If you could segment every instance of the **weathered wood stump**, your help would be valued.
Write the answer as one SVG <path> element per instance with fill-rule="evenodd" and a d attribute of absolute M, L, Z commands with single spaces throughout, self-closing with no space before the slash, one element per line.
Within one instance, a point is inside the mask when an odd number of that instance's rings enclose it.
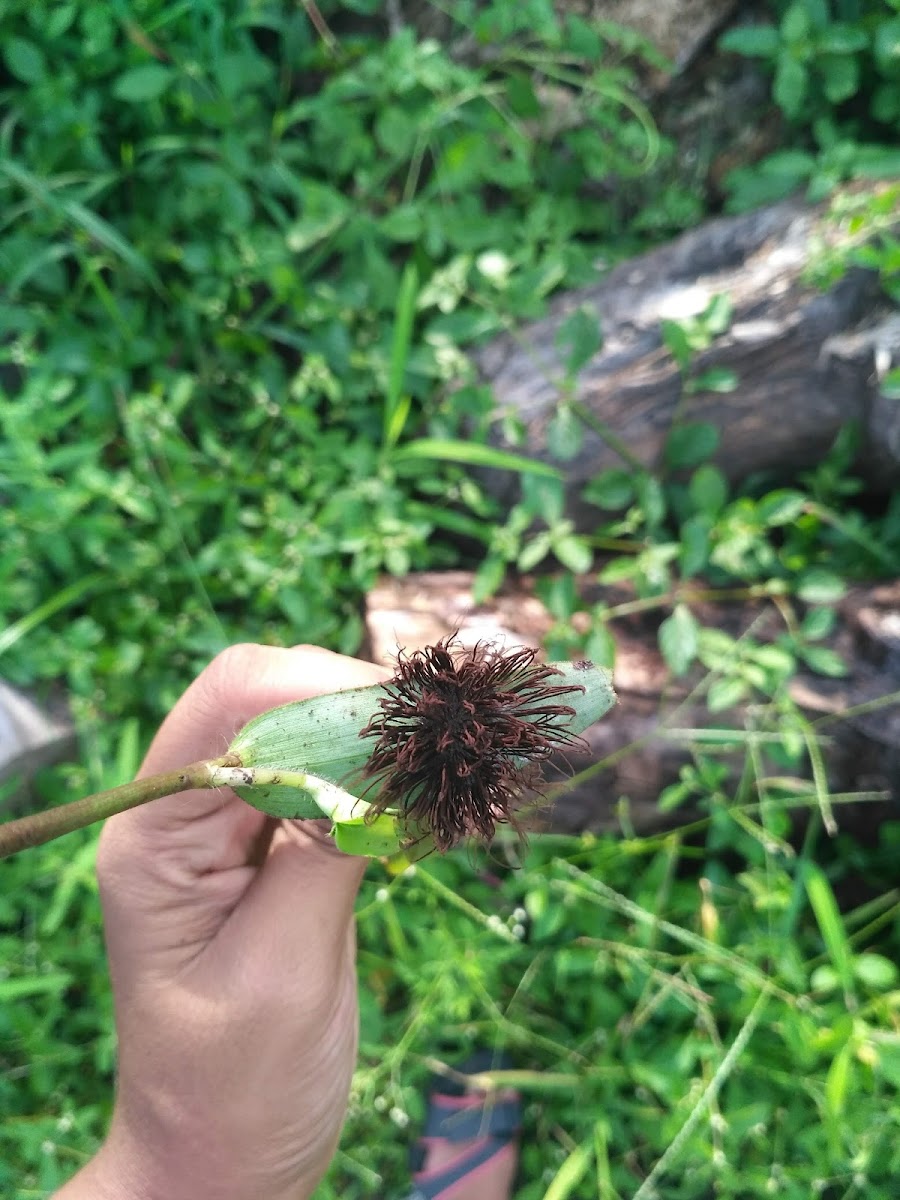
<path fill-rule="evenodd" d="M 76 733 L 63 700 L 57 694 L 49 703 L 12 687 L 0 679 L 0 787 L 17 780 L 19 786 L 0 803 L 0 811 L 11 811 L 20 807 L 30 795 L 30 781 L 37 770 L 72 756 L 76 748 Z"/>
<path fill-rule="evenodd" d="M 546 431 L 561 401 L 564 360 L 556 339 L 564 318 L 581 305 L 599 317 L 604 344 L 578 375 L 575 399 L 651 470 L 661 464 L 663 444 L 674 420 L 706 421 L 718 428 L 721 441 L 714 460 L 732 481 L 763 470 L 785 480 L 820 461 L 843 426 L 856 421 L 864 434 L 858 466 L 873 489 L 889 489 L 900 483 L 900 405 L 880 393 L 880 380 L 900 359 L 900 315 L 883 296 L 875 272 L 854 268 L 825 293 L 806 280 L 814 240 L 833 241 L 840 233 L 824 209 L 788 201 L 737 217 L 716 219 L 662 247 L 621 264 L 596 285 L 559 296 L 544 319 L 490 341 L 475 357 L 481 378 L 492 387 L 499 408 L 513 411 L 524 423 L 528 436 L 518 452 L 550 462 Z M 720 367 L 736 373 L 739 383 L 733 392 L 684 394 L 682 377 L 661 338 L 660 321 L 698 316 L 718 294 L 731 298 L 734 322 L 692 364 L 698 373 Z M 597 512 L 579 498 L 584 484 L 599 471 L 624 465 L 600 434 L 589 428 L 578 455 L 564 464 L 569 512 L 581 529 L 591 529 Z M 514 501 L 518 482 L 507 472 L 486 472 L 485 479 L 491 493 L 508 504 Z"/>
<path fill-rule="evenodd" d="M 700 673 L 673 680 L 656 646 L 656 617 L 642 615 L 615 622 L 616 658 L 614 679 L 619 705 L 586 735 L 587 751 L 555 763 L 557 780 L 607 759 L 609 765 L 558 797 L 550 815 L 550 827 L 559 832 L 615 830 L 629 824 L 642 833 L 685 822 L 685 810 L 670 815 L 660 812 L 657 801 L 663 788 L 677 779 L 680 767 L 689 760 L 687 731 L 706 728 L 713 723 L 701 696 L 691 695 Z M 792 684 L 792 696 L 812 721 L 820 721 L 831 791 L 880 793 L 879 814 L 900 817 L 900 702 L 843 717 L 846 711 L 900 691 L 900 582 L 852 591 L 840 605 L 838 626 L 829 644 L 843 656 L 849 672 L 845 679 L 827 679 L 803 671 Z M 416 574 L 403 580 L 385 580 L 369 595 L 367 611 L 368 651 L 374 661 L 389 662 L 399 646 L 412 651 L 457 631 L 464 645 L 491 638 L 512 645 L 538 646 L 554 620 L 535 597 L 531 579 L 518 580 L 484 605 L 473 602 L 471 574 L 457 571 Z M 776 612 L 754 604 L 705 605 L 696 606 L 697 618 L 737 636 L 754 623 L 754 637 L 762 642 L 784 631 Z M 746 711 L 716 715 L 715 725 L 744 729 Z M 838 808 L 836 818 L 839 827 L 846 813 Z"/>

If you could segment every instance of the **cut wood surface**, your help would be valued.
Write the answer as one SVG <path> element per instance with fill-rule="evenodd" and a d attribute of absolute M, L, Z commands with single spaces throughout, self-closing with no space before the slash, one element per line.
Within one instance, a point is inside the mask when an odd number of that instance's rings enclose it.
<path fill-rule="evenodd" d="M 618 25 L 648 41 L 656 51 L 670 61 L 675 71 L 683 70 L 739 7 L 737 0 L 557 0 L 555 7 L 558 16 L 578 18 L 605 31 L 607 25 Z M 390 33 L 397 34 L 408 24 L 414 27 L 419 38 L 433 38 L 449 46 L 454 56 L 463 60 L 475 60 L 486 57 L 495 49 L 490 42 L 462 32 L 462 26 L 431 0 L 388 0 L 382 11 Z M 668 78 L 663 72 L 659 72 L 660 86 Z"/>
<path fill-rule="evenodd" d="M 550 776 L 557 781 L 606 760 L 598 772 L 558 796 L 550 813 L 550 827 L 559 833 L 633 828 L 645 833 L 686 822 L 686 812 L 661 813 L 658 796 L 690 758 L 691 731 L 717 726 L 745 729 L 751 717 L 747 709 L 711 716 L 704 702 L 699 671 L 682 680 L 673 679 L 656 647 L 656 618 L 646 614 L 615 622 L 616 658 L 614 678 L 618 705 L 586 735 L 586 750 L 556 762 Z M 842 655 L 849 669 L 845 679 L 828 679 L 803 671 L 792 684 L 793 697 L 821 735 L 831 791 L 881 793 L 882 803 L 836 807 L 836 821 L 858 824 L 862 807 L 867 822 L 900 816 L 900 702 L 855 713 L 850 710 L 900 692 L 900 581 L 852 591 L 840 605 L 838 626 L 829 644 Z M 531 580 L 522 579 L 482 605 L 472 599 L 472 575 L 464 571 L 424 573 L 382 582 L 369 596 L 367 610 L 368 652 L 374 662 L 389 663 L 400 647 L 413 651 L 457 631 L 464 646 L 486 639 L 537 648 L 554 620 L 535 597 Z M 753 637 L 762 642 L 785 631 L 774 608 L 751 604 L 727 605 L 703 604 L 694 609 L 699 620 L 738 636 L 753 625 Z M 808 773 L 808 763 L 798 764 L 798 779 Z M 736 771 L 745 755 L 733 756 Z"/>
<path fill-rule="evenodd" d="M 556 339 L 564 318 L 582 305 L 599 319 L 604 345 L 578 374 L 574 396 L 594 420 L 610 430 L 643 466 L 658 468 L 667 433 L 675 420 L 711 422 L 721 434 L 715 461 L 733 481 L 764 470 L 784 480 L 819 461 L 847 422 L 857 421 L 864 436 L 858 466 L 872 488 L 889 489 L 900 483 L 900 405 L 880 392 L 880 379 L 900 361 L 900 316 L 883 297 L 876 274 L 856 267 L 825 293 L 807 280 L 815 243 L 836 239 L 840 233 L 825 211 L 793 200 L 740 216 L 712 220 L 664 246 L 618 265 L 599 284 L 558 297 L 546 318 L 492 340 L 475 355 L 479 374 L 493 389 L 499 408 L 518 414 L 528 433 L 518 452 L 552 463 L 546 436 L 562 394 L 564 360 Z M 739 383 L 733 392 L 685 394 L 677 367 L 661 338 L 661 321 L 695 317 L 719 294 L 731 298 L 734 322 L 691 366 L 696 373 L 720 367 L 735 372 Z M 569 511 L 581 529 L 590 529 L 598 512 L 579 499 L 582 487 L 595 473 L 624 464 L 599 433 L 588 428 L 579 454 L 564 465 Z M 489 472 L 485 476 L 489 490 L 507 504 L 515 501 L 518 485 L 511 473 Z"/>

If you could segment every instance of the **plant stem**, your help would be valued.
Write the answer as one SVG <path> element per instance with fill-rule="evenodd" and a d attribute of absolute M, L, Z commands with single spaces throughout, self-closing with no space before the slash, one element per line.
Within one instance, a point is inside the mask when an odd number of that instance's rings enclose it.
<path fill-rule="evenodd" d="M 322 814 L 336 822 L 355 820 L 365 815 L 371 805 L 324 779 L 308 773 L 278 768 L 234 766 L 224 759 L 214 763 L 202 764 L 209 767 L 207 787 L 254 788 L 262 790 L 268 787 L 287 787 L 310 796 Z M 260 810 L 274 816 L 291 819 L 303 818 L 308 815 L 300 801 L 293 805 L 267 800 L 265 791 L 255 804 Z"/>
<path fill-rule="evenodd" d="M 220 759 L 200 762 L 172 771 L 133 781 L 66 804 L 11 821 L 0 826 L 0 858 L 43 844 L 60 836 L 158 798 L 195 788 L 207 789 L 218 785 L 212 781 L 216 768 L 236 765 L 236 755 L 230 755 Z"/>

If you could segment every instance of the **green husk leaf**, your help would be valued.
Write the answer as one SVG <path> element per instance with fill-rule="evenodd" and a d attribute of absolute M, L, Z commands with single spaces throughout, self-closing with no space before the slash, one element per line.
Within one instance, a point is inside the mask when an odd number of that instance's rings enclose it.
<path fill-rule="evenodd" d="M 396 819 L 385 812 L 368 824 L 362 817 L 336 823 L 334 833 L 336 843 L 339 849 L 348 854 L 372 857 L 385 857 L 396 853 L 400 850 L 401 838 Z"/>
<path fill-rule="evenodd" d="M 370 746 L 359 734 L 376 710 L 381 691 L 380 684 L 289 703 L 263 713 L 244 726 L 229 747 L 229 754 L 237 754 L 243 767 L 307 773 L 339 786 L 352 795 L 357 795 L 366 787 L 360 775 L 370 753 Z M 324 815 L 310 792 L 290 786 L 267 784 L 263 787 L 235 788 L 242 799 L 272 816 L 301 819 Z"/>

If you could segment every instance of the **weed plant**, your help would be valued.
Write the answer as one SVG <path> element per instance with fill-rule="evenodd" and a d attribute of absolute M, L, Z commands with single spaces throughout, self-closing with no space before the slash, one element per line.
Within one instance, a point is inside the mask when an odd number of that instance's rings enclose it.
<path fill-rule="evenodd" d="M 767 0 L 769 21 L 748 23 L 728 30 L 720 40 L 720 47 L 759 61 L 772 78 L 772 102 L 788 128 L 785 144 L 758 164 L 737 166 L 726 181 L 729 209 L 739 212 L 781 198 L 802 187 L 811 200 L 823 200 L 838 184 L 852 180 L 896 179 L 900 174 L 900 152 L 895 135 L 900 117 L 900 6 L 896 0 Z"/>
<path fill-rule="evenodd" d="M 353 652 L 361 637 L 360 601 L 379 574 L 459 563 L 459 537 L 475 548 L 480 593 L 490 595 L 509 568 L 563 567 L 540 588 L 557 621 L 548 648 L 609 659 L 611 608 L 580 612 L 579 578 L 605 553 L 604 581 L 629 583 L 639 604 L 660 612 L 662 650 L 675 673 L 699 661 L 713 712 L 752 699 L 752 726 L 694 740 L 691 764 L 662 801 L 670 810 L 690 799 L 702 815 L 676 834 L 636 837 L 621 806 L 621 837 L 499 841 L 489 859 L 459 852 L 395 877 L 374 865 L 360 898 L 361 1058 L 344 1142 L 319 1199 L 403 1195 L 431 1059 L 451 1060 L 475 1043 L 509 1048 L 525 1104 L 521 1199 L 891 1198 L 900 1178 L 900 894 L 895 886 L 900 824 L 887 822 L 866 843 L 822 829 L 868 795 L 830 796 L 820 770 L 819 735 L 791 705 L 786 687 L 799 661 L 831 675 L 845 669 L 823 645 L 844 580 L 896 569 L 900 516 L 895 502 L 876 517 L 853 510 L 852 433 L 798 486 L 730 488 L 711 464 L 714 430 L 678 423 L 661 473 L 624 465 L 589 485 L 599 522 L 589 537 L 566 521 L 558 475 L 491 448 L 486 435 L 504 417 L 468 374 L 467 348 L 540 312 L 552 291 L 588 282 L 599 268 L 698 217 L 698 197 L 661 188 L 653 171 L 672 157 L 637 98 L 635 65 L 650 50 L 626 31 L 559 15 L 549 2 L 447 6 L 456 24 L 447 44 L 375 33 L 382 6 L 362 0 L 319 5 L 330 38 L 313 29 L 301 4 L 238 1 L 35 4 L 9 0 L 0 5 L 0 605 L 2 673 L 15 684 L 65 686 L 82 732 L 82 761 L 46 772 L 38 783 L 48 803 L 133 777 L 154 724 L 209 657 L 230 640 L 311 641 Z M 23 1200 L 47 1197 L 97 1146 L 109 1114 L 115 1044 L 93 869 L 95 834 L 86 831 L 3 864 L 0 891 L 0 1193 Z M 791 617 L 778 644 L 717 640 L 691 616 L 692 588 L 758 589 Z M 735 386 L 692 373 L 693 355 L 728 317 L 726 297 L 695 323 L 662 331 L 689 389 Z M 473 463 L 523 471 L 522 499 L 510 514 L 496 512 L 469 470 Z M 603 335 L 585 313 L 563 329 L 571 383 Z M 583 418 L 564 386 L 551 438 L 560 464 L 576 449 Z M 866 49 L 889 75 L 892 8 L 879 25 L 865 8 Z M 808 102 L 845 104 L 829 94 L 824 59 L 809 59 Z M 791 45 L 786 15 L 765 52 L 773 61 Z M 720 756 L 723 747 L 745 763 L 737 786 Z M 793 811 L 808 814 L 802 846 L 790 841 Z M 546 119 L 551 97 L 566 100 L 566 121 Z M 485 51 L 462 60 L 449 51 L 458 39 Z M 886 234 L 876 264 L 890 275 Z"/>

